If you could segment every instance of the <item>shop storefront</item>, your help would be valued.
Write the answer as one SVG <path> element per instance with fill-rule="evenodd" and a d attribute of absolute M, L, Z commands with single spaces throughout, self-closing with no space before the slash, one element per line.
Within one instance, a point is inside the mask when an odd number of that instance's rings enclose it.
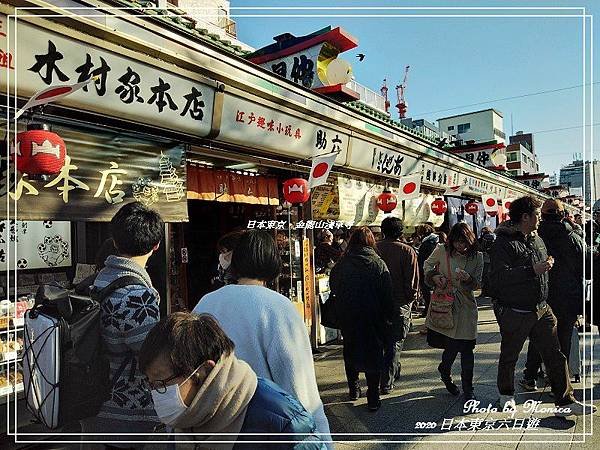
<path fill-rule="evenodd" d="M 18 361 L 18 334 L 10 317 L 25 306 L 14 302 L 32 293 L 39 284 L 51 281 L 72 284 L 87 274 L 101 243 L 109 235 L 108 221 L 124 202 L 136 199 L 158 210 L 167 222 L 165 243 L 149 265 L 152 277 L 164 300 L 162 313 L 193 308 L 201 296 L 211 291 L 218 258 L 216 244 L 221 236 L 236 229 L 263 228 L 273 233 L 284 261 L 283 274 L 273 288 L 290 299 L 304 319 L 315 347 L 328 339 L 318 320 L 318 298 L 328 290 L 326 277 L 315 277 L 313 258 L 316 230 L 326 227 L 378 226 L 385 216 L 375 203 L 385 188 L 398 189 L 400 178 L 417 173 L 422 177 L 419 196 L 401 201 L 390 214 L 403 218 L 408 231 L 424 221 L 447 227 L 459 220 L 470 220 L 477 229 L 491 222 L 480 203 L 476 216 L 464 215 L 466 199 L 478 200 L 489 193 L 499 202 L 526 194 L 541 195 L 535 190 L 435 148 L 431 141 L 313 93 L 243 60 L 146 23 L 141 27 L 137 18 L 112 18 L 110 29 L 100 23 L 85 23 L 86 34 L 77 30 L 72 17 L 69 24 L 37 18 L 20 20 L 16 37 L 0 36 L 7 67 L 0 72 L 2 93 L 15 88 L 14 72 L 19 69 L 17 92 L 21 104 L 34 93 L 51 85 L 75 83 L 96 75 L 99 79 L 42 111 L 24 116 L 5 138 L 9 143 L 32 122 L 46 122 L 64 142 L 67 157 L 59 172 L 42 181 L 14 172 L 10 157 L 3 155 L 0 195 L 0 213 L 15 220 L 3 223 L 0 283 L 9 302 L 1 304 L 0 328 L 8 328 L 2 354 L 11 356 L 4 365 Z M 306 204 L 285 205 L 282 188 L 285 180 L 296 177 L 307 178 L 313 156 L 336 152 L 335 165 L 326 185 L 314 189 Z M 449 212 L 438 214 L 431 206 L 449 186 L 464 186 L 463 199 L 446 198 Z M 36 142 L 36 152 L 54 154 L 57 142 Z M 14 392 L 18 379 L 6 379 L 6 393 Z M 13 94 L 1 97 L 6 108 L 15 106 Z M 15 40 L 18 44 L 19 58 L 13 58 Z M 14 12 L 3 5 L 3 13 Z"/>

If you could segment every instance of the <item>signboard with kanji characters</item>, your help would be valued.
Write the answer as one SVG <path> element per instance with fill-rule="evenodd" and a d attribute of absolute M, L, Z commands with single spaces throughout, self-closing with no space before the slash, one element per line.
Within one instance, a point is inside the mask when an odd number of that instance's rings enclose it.
<path fill-rule="evenodd" d="M 216 139 L 265 150 L 278 154 L 293 156 L 300 158 L 308 158 L 333 152 L 339 152 L 335 164 L 340 165 L 345 163 L 346 156 L 350 135 L 334 130 L 270 107 L 261 105 L 226 93 L 224 101 L 220 133 Z"/>
<path fill-rule="evenodd" d="M 17 220 L 62 220 L 109 221 L 120 207 L 126 202 L 137 200 L 158 211 L 166 222 L 187 221 L 186 174 L 185 153 L 183 145 L 177 142 L 146 141 L 123 133 L 100 131 L 89 128 L 67 128 L 55 125 L 51 128 L 65 141 L 67 152 L 65 163 L 59 173 L 48 176 L 44 179 L 31 179 L 28 175 L 17 172 L 17 183 L 14 182 L 15 168 L 12 160 L 9 167 L 6 158 L 2 156 L 2 165 L 0 197 L 0 214 L 6 216 L 7 194 L 10 198 L 11 216 L 15 213 L 12 200 L 16 200 Z"/>
<path fill-rule="evenodd" d="M 16 265 L 19 270 L 64 267 L 71 266 L 71 226 L 70 222 L 49 220 L 41 221 L 13 220 L 0 220 L 0 271 L 8 270 Z M 8 267 L 8 254 L 9 248 L 12 261 Z"/>
<path fill-rule="evenodd" d="M 467 175 L 461 169 L 453 170 L 434 163 L 421 157 L 414 156 L 408 151 L 399 151 L 352 135 L 352 149 L 349 159 L 348 167 L 396 179 L 420 171 L 422 175 L 422 184 L 438 188 L 445 188 L 451 186 L 465 185 L 465 193 L 480 194 L 492 192 L 503 195 L 507 189 L 473 176 Z"/>
<path fill-rule="evenodd" d="M 177 75 L 177 67 L 162 62 L 162 67 L 152 66 L 104 49 L 40 28 L 19 19 L 18 26 L 11 22 L 11 48 L 7 47 L 8 37 L 0 35 L 0 63 L 4 69 L 0 70 L 0 87 L 7 92 L 7 66 L 10 66 L 11 85 L 16 82 L 19 96 L 28 98 L 35 93 L 47 87 L 78 83 L 98 75 L 97 81 L 61 99 L 58 103 L 125 119 L 205 137 L 210 131 L 214 99 L 214 88 L 198 81 Z M 0 14 L 0 21 L 6 24 L 6 16 Z M 18 48 L 18 59 L 13 57 Z M 17 43 L 12 40 L 16 34 Z"/>

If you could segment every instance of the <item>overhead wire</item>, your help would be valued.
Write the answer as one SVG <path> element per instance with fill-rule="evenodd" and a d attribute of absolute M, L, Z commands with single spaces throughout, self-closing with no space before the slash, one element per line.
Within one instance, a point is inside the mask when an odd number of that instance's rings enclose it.
<path fill-rule="evenodd" d="M 541 91 L 496 99 L 492 99 L 480 102 L 463 105 L 455 107 L 432 111 L 423 113 L 414 114 L 414 116 L 423 116 L 442 112 L 451 111 L 464 108 L 483 105 L 496 102 L 516 99 L 539 95 L 547 94 L 552 93 L 559 92 L 592 85 L 599 84 L 600 82 L 593 82 L 595 83 L 581 84 L 567 87 L 548 90 Z"/>

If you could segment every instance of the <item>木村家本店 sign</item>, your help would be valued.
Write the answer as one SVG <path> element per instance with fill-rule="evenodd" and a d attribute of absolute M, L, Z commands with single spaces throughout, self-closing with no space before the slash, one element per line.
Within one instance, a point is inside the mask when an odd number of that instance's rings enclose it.
<path fill-rule="evenodd" d="M 1 61 L 5 68 L 0 71 L 0 86 L 7 93 L 7 66 L 10 66 L 11 94 L 16 83 L 18 96 L 26 98 L 49 86 L 79 83 L 97 75 L 98 80 L 62 99 L 59 103 L 120 118 L 205 137 L 210 132 L 214 102 L 214 88 L 198 81 L 177 75 L 172 70 L 178 69 L 162 61 L 159 68 L 92 45 L 19 20 L 17 24 L 11 23 L 11 48 L 7 48 L 8 42 L 7 36 L 0 34 Z M 104 46 L 109 44 L 87 37 L 92 41 Z M 0 21 L 5 25 L 7 18 L 0 14 Z M 141 60 L 149 57 L 139 55 Z M 18 48 L 18 59 L 14 54 Z M 16 35 L 16 46 L 13 39 Z"/>
<path fill-rule="evenodd" d="M 3 155 L 0 179 L 0 214 L 6 215 L 6 195 L 10 196 L 11 218 L 15 212 L 12 201 L 16 201 L 16 218 L 20 220 L 58 220 L 109 221 L 120 207 L 126 202 L 137 200 L 158 211 L 166 222 L 187 221 L 185 146 L 178 143 L 146 141 L 130 135 L 87 128 L 65 128 L 53 125 L 53 131 L 61 136 L 66 145 L 67 157 L 59 173 L 50 175 L 45 179 L 31 179 L 27 175 L 17 172 L 15 181 L 15 165 Z"/>

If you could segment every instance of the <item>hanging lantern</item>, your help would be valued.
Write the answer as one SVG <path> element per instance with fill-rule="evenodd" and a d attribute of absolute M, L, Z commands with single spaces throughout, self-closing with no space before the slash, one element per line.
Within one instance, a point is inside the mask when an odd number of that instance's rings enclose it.
<path fill-rule="evenodd" d="M 300 178 L 293 178 L 286 180 L 283 184 L 283 191 L 284 197 L 286 201 L 292 204 L 304 203 L 309 200 L 310 193 L 307 180 Z"/>
<path fill-rule="evenodd" d="M 447 210 L 447 204 L 443 199 L 439 198 L 435 200 L 434 200 L 431 205 L 431 210 L 434 214 L 439 215 L 443 215 Z"/>
<path fill-rule="evenodd" d="M 66 147 L 62 138 L 58 135 L 50 131 L 49 125 L 37 123 L 29 124 L 26 131 L 17 134 L 15 147 L 12 154 L 12 158 L 16 161 L 16 167 L 19 172 L 28 174 L 30 178 L 43 175 L 50 175 L 58 173 L 64 165 L 66 152 Z"/>
<path fill-rule="evenodd" d="M 384 189 L 383 193 L 378 196 L 377 201 L 377 207 L 385 213 L 389 213 L 395 209 L 397 205 L 397 196 L 387 189 Z"/>
<path fill-rule="evenodd" d="M 473 202 L 474 201 L 469 201 L 464 207 L 464 209 L 468 214 L 472 215 L 476 215 L 478 211 L 479 207 L 478 207 L 477 203 Z"/>
<path fill-rule="evenodd" d="M 493 217 L 497 216 L 497 214 L 498 212 L 494 210 L 490 210 L 492 211 L 486 211 L 487 215 L 491 216 L 489 217 Z"/>

